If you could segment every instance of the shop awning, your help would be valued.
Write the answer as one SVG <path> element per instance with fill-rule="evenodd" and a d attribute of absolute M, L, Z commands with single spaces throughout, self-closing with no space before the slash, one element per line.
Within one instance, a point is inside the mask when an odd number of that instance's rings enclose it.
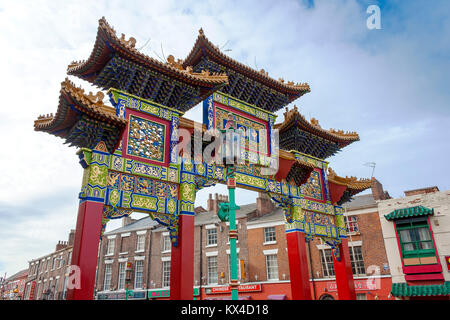
<path fill-rule="evenodd" d="M 231 296 L 226 296 L 222 297 L 210 297 L 203 299 L 206 300 L 231 300 Z M 251 296 L 243 296 L 239 295 L 238 298 L 240 300 L 251 300 Z"/>
<path fill-rule="evenodd" d="M 284 294 L 276 294 L 274 295 L 269 295 L 267 296 L 267 300 L 286 300 L 286 295 Z"/>
<path fill-rule="evenodd" d="M 406 283 L 393 283 L 392 286 L 391 295 L 398 297 L 409 297 L 432 296 L 441 296 L 450 295 L 450 282 L 448 281 L 440 285 L 409 285 Z"/>
<path fill-rule="evenodd" d="M 404 218 L 416 217 L 420 216 L 433 215 L 434 213 L 434 209 L 430 209 L 422 206 L 417 206 L 413 207 L 395 210 L 384 216 L 388 220 L 394 220 Z"/>

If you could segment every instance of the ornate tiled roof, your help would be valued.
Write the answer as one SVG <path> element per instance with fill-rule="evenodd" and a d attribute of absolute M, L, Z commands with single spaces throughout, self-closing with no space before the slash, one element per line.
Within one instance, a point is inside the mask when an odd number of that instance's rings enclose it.
<path fill-rule="evenodd" d="M 328 181 L 331 188 L 333 188 L 333 185 L 341 186 L 346 187 L 339 193 L 338 199 L 331 199 L 339 205 L 341 205 L 346 202 L 350 201 L 353 196 L 359 193 L 372 187 L 372 179 L 358 179 L 355 177 L 341 177 L 336 174 L 329 166 L 328 169 Z"/>
<path fill-rule="evenodd" d="M 185 67 L 192 66 L 196 69 L 220 70 L 227 73 L 230 78 L 229 83 L 222 91 L 235 97 L 255 105 L 263 109 L 274 112 L 306 93 L 310 92 L 310 86 L 306 83 L 295 83 L 290 81 L 286 82 L 281 78 L 277 80 L 269 76 L 267 72 L 263 69 L 258 71 L 249 67 L 248 66 L 233 59 L 226 55 L 206 37 L 202 29 L 200 29 L 197 39 L 191 51 L 181 65 Z M 273 93 L 277 93 L 281 96 L 273 99 Z M 241 74 L 244 78 L 236 76 Z"/>
<path fill-rule="evenodd" d="M 347 188 L 356 191 L 360 192 L 365 190 L 372 187 L 372 180 L 370 179 L 359 179 L 355 177 L 351 177 L 345 176 L 347 177 L 341 177 L 336 174 L 331 168 L 332 167 L 328 167 L 328 181 L 334 183 L 338 185 L 347 186 Z"/>
<path fill-rule="evenodd" d="M 127 41 L 124 34 L 119 38 L 113 28 L 102 18 L 99 23 L 95 44 L 91 54 L 87 60 L 73 62 L 68 66 L 67 73 L 84 79 L 104 89 L 115 88 L 166 105 L 176 106 L 180 111 L 185 111 L 228 83 L 228 77 L 224 74 L 206 72 L 194 72 L 191 66 L 181 67 L 181 61 L 176 62 L 174 56 L 169 56 L 167 62 L 162 62 L 140 52 L 135 48 L 136 40 L 131 36 Z"/>
<path fill-rule="evenodd" d="M 70 80 L 66 79 L 61 84 L 59 102 L 56 114 L 41 115 L 34 123 L 34 127 L 36 131 L 43 131 L 65 139 L 67 143 L 80 147 L 85 147 L 92 148 L 101 140 L 106 140 L 106 144 L 109 150 L 112 150 L 120 138 L 120 131 L 128 124 L 126 120 L 116 116 L 115 109 L 106 105 L 102 102 L 104 95 L 101 91 L 94 95 L 92 93 L 86 94 L 82 88 L 78 88 Z"/>
<path fill-rule="evenodd" d="M 321 127 L 317 119 L 313 118 L 309 121 L 306 120 L 304 116 L 299 113 L 296 105 L 290 110 L 286 109 L 284 113 L 284 121 L 281 123 L 275 124 L 275 128 L 279 130 L 281 134 L 286 131 L 290 128 L 294 126 L 306 131 L 324 138 L 331 141 L 338 143 L 340 148 L 341 148 L 355 141 L 359 141 L 359 135 L 355 132 L 344 132 L 343 130 L 339 130 L 331 129 L 327 130 Z"/>

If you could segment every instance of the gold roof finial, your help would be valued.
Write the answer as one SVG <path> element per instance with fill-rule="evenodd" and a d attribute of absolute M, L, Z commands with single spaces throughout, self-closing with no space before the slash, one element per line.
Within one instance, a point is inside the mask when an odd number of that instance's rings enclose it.
<path fill-rule="evenodd" d="M 134 37 L 130 37 L 129 40 L 125 40 L 125 36 L 122 32 L 120 40 L 122 42 L 128 47 L 134 48 L 136 43 L 136 39 Z"/>
<path fill-rule="evenodd" d="M 320 127 L 319 122 L 318 120 L 313 117 L 313 119 L 312 117 L 310 121 L 311 123 L 311 124 L 315 126 Z"/>
<path fill-rule="evenodd" d="M 200 28 L 199 31 L 199 35 L 200 35 L 204 36 L 204 32 L 202 28 Z"/>
<path fill-rule="evenodd" d="M 174 67 L 180 70 L 183 70 L 182 64 L 182 60 L 180 59 L 179 59 L 176 61 L 173 55 L 169 55 L 167 58 L 167 63 L 173 67 Z"/>
<path fill-rule="evenodd" d="M 95 95 L 91 92 L 89 92 L 88 96 L 87 94 L 87 98 L 93 103 L 102 102 L 104 98 L 104 93 L 100 91 L 95 94 Z"/>

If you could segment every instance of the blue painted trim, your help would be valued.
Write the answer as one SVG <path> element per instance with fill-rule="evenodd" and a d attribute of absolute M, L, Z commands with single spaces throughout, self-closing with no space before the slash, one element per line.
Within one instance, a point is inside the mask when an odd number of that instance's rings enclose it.
<path fill-rule="evenodd" d="M 180 211 L 179 215 L 194 216 L 195 214 L 194 212 L 186 211 Z"/>
<path fill-rule="evenodd" d="M 84 197 L 80 199 L 80 204 L 86 201 L 94 202 L 98 203 L 102 203 L 104 204 L 105 199 L 101 198 L 89 197 Z"/>
<path fill-rule="evenodd" d="M 300 232 L 305 233 L 304 229 L 296 229 L 298 228 L 294 229 L 285 230 L 285 233 L 298 232 Z"/>

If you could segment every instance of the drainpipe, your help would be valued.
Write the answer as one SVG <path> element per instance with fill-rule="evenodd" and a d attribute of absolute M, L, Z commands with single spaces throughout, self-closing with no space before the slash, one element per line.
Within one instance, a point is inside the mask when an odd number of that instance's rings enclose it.
<path fill-rule="evenodd" d="M 150 269 L 151 259 L 152 249 L 151 251 L 152 239 L 153 231 L 155 228 L 155 226 L 149 228 L 149 234 L 150 232 L 149 238 L 148 251 L 147 264 L 147 273 L 146 290 L 147 288 L 146 296 L 146 300 L 148 300 L 148 292 L 150 284 L 150 273 L 151 275 Z"/>
<path fill-rule="evenodd" d="M 314 273 L 312 260 L 311 253 L 311 249 L 310 245 L 312 240 L 311 238 L 308 242 L 309 259 L 310 263 L 311 269 L 312 282 L 313 286 L 314 300 L 316 300 L 316 290 L 314 277 Z"/>
<path fill-rule="evenodd" d="M 103 253 L 102 247 L 103 243 L 103 237 L 101 237 L 99 243 L 99 247 L 97 260 L 97 264 L 95 280 L 94 289 L 94 300 L 99 300 L 98 299 L 97 291 L 98 285 L 98 276 L 100 265 L 101 258 Z M 96 298 L 97 296 L 97 299 Z"/>
<path fill-rule="evenodd" d="M 202 239 L 203 225 L 200 225 L 200 237 L 199 241 L 200 245 L 200 255 L 199 262 L 200 266 L 199 281 L 200 284 L 199 289 L 199 296 L 200 300 L 203 300 L 202 292 L 201 288 L 202 290 L 202 247 L 203 249 L 202 243 Z"/>

